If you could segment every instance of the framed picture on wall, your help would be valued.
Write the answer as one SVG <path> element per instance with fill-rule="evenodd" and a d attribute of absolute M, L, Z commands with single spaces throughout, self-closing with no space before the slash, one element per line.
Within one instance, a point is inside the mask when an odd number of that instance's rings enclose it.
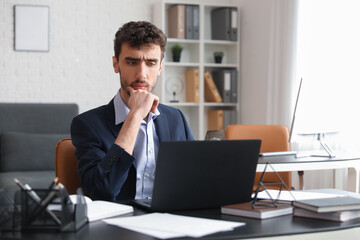
<path fill-rule="evenodd" d="M 49 51 L 49 6 L 27 5 L 14 5 L 14 21 L 15 25 L 14 27 L 15 31 L 14 35 L 14 49 L 17 51 Z"/>

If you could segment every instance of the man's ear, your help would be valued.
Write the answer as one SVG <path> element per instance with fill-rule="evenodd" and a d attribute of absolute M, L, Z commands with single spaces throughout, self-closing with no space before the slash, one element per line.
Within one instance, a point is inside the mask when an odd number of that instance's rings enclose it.
<path fill-rule="evenodd" d="M 115 56 L 112 57 L 113 61 L 113 65 L 114 71 L 115 73 L 119 73 L 120 72 L 119 67 L 118 61 L 117 60 Z"/>

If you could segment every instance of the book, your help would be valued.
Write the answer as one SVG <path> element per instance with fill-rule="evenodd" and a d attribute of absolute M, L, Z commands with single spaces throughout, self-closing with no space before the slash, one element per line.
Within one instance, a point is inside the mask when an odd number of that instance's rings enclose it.
<path fill-rule="evenodd" d="M 347 195 L 343 194 L 323 193 L 322 192 L 306 191 L 302 190 L 294 191 L 296 190 L 290 191 L 283 190 L 281 191 L 272 189 L 268 189 L 267 192 L 265 191 L 258 192 L 257 198 L 260 199 L 271 199 L 268 195 L 269 193 L 271 197 L 271 198 L 279 200 L 280 201 L 284 201 L 291 202 L 295 200 L 295 199 L 299 201 L 300 200 L 319 199 L 328 198 L 339 197 L 343 197 Z M 251 196 L 254 198 L 255 193 Z"/>
<path fill-rule="evenodd" d="M 295 207 L 293 210 L 293 215 L 297 217 L 303 217 L 320 219 L 333 221 L 342 222 L 348 221 L 353 219 L 360 218 L 360 210 L 349 210 L 345 211 L 327 212 L 320 213 L 300 208 Z"/>
<path fill-rule="evenodd" d="M 223 130 L 224 126 L 224 111 L 222 110 L 208 110 L 208 125 L 207 129 L 210 130 Z"/>
<path fill-rule="evenodd" d="M 218 90 L 210 73 L 211 72 L 206 72 L 204 73 L 205 87 L 205 101 L 208 102 L 222 102 L 222 98 Z"/>
<path fill-rule="evenodd" d="M 178 5 L 174 5 L 168 8 L 168 37 L 170 38 L 174 38 L 185 39 L 185 5 L 180 4 Z"/>
<path fill-rule="evenodd" d="M 251 202 L 245 202 L 247 203 L 234 204 L 223 206 L 221 208 L 221 213 L 252 218 L 261 219 L 265 219 L 280 216 L 291 214 L 293 213 L 293 208 L 291 204 L 285 203 L 278 203 L 278 207 L 264 207 L 252 208 L 252 206 Z"/>
<path fill-rule="evenodd" d="M 132 206 L 117 203 L 113 202 L 98 200 L 91 202 L 87 204 L 88 216 L 88 221 L 91 222 L 103 219 L 131 213 L 134 211 Z"/>
<path fill-rule="evenodd" d="M 87 213 L 88 221 L 91 222 L 97 221 L 102 219 L 114 217 L 116 216 L 128 214 L 134 212 L 133 207 L 128 205 L 112 202 L 100 200 L 91 200 L 88 196 L 84 196 L 86 204 L 87 204 Z M 69 197 L 73 203 L 77 203 L 77 195 L 70 195 Z"/>
<path fill-rule="evenodd" d="M 327 198 L 313 199 L 303 200 L 293 201 L 293 206 L 305 209 L 312 211 L 321 213 L 322 212 L 331 212 L 349 210 L 354 210 L 359 209 L 360 211 L 360 198 L 358 198 L 347 196 L 343 196 L 345 197 L 337 197 Z"/>
<path fill-rule="evenodd" d="M 186 101 L 189 102 L 193 102 L 197 103 L 200 102 L 199 77 L 199 69 L 193 69 L 191 70 L 187 70 L 185 74 L 186 84 Z"/>

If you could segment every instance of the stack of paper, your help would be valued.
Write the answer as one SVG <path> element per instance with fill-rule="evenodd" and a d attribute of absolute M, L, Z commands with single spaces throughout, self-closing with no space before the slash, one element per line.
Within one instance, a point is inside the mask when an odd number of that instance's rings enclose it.
<path fill-rule="evenodd" d="M 145 234 L 158 238 L 164 239 L 178 237 L 198 237 L 222 231 L 230 231 L 237 227 L 245 225 L 245 223 L 199 218 L 176 215 L 165 213 L 153 213 L 139 216 L 117 218 L 102 220 L 108 224 L 114 225 Z"/>

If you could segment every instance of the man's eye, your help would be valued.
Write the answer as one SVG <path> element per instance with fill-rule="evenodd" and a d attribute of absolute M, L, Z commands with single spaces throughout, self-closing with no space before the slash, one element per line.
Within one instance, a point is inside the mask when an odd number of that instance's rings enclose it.
<path fill-rule="evenodd" d="M 149 61 L 147 64 L 150 66 L 155 66 L 156 64 L 156 62 L 154 61 Z"/>
<path fill-rule="evenodd" d="M 136 65 L 137 62 L 135 61 L 127 61 L 127 64 L 132 65 Z"/>

